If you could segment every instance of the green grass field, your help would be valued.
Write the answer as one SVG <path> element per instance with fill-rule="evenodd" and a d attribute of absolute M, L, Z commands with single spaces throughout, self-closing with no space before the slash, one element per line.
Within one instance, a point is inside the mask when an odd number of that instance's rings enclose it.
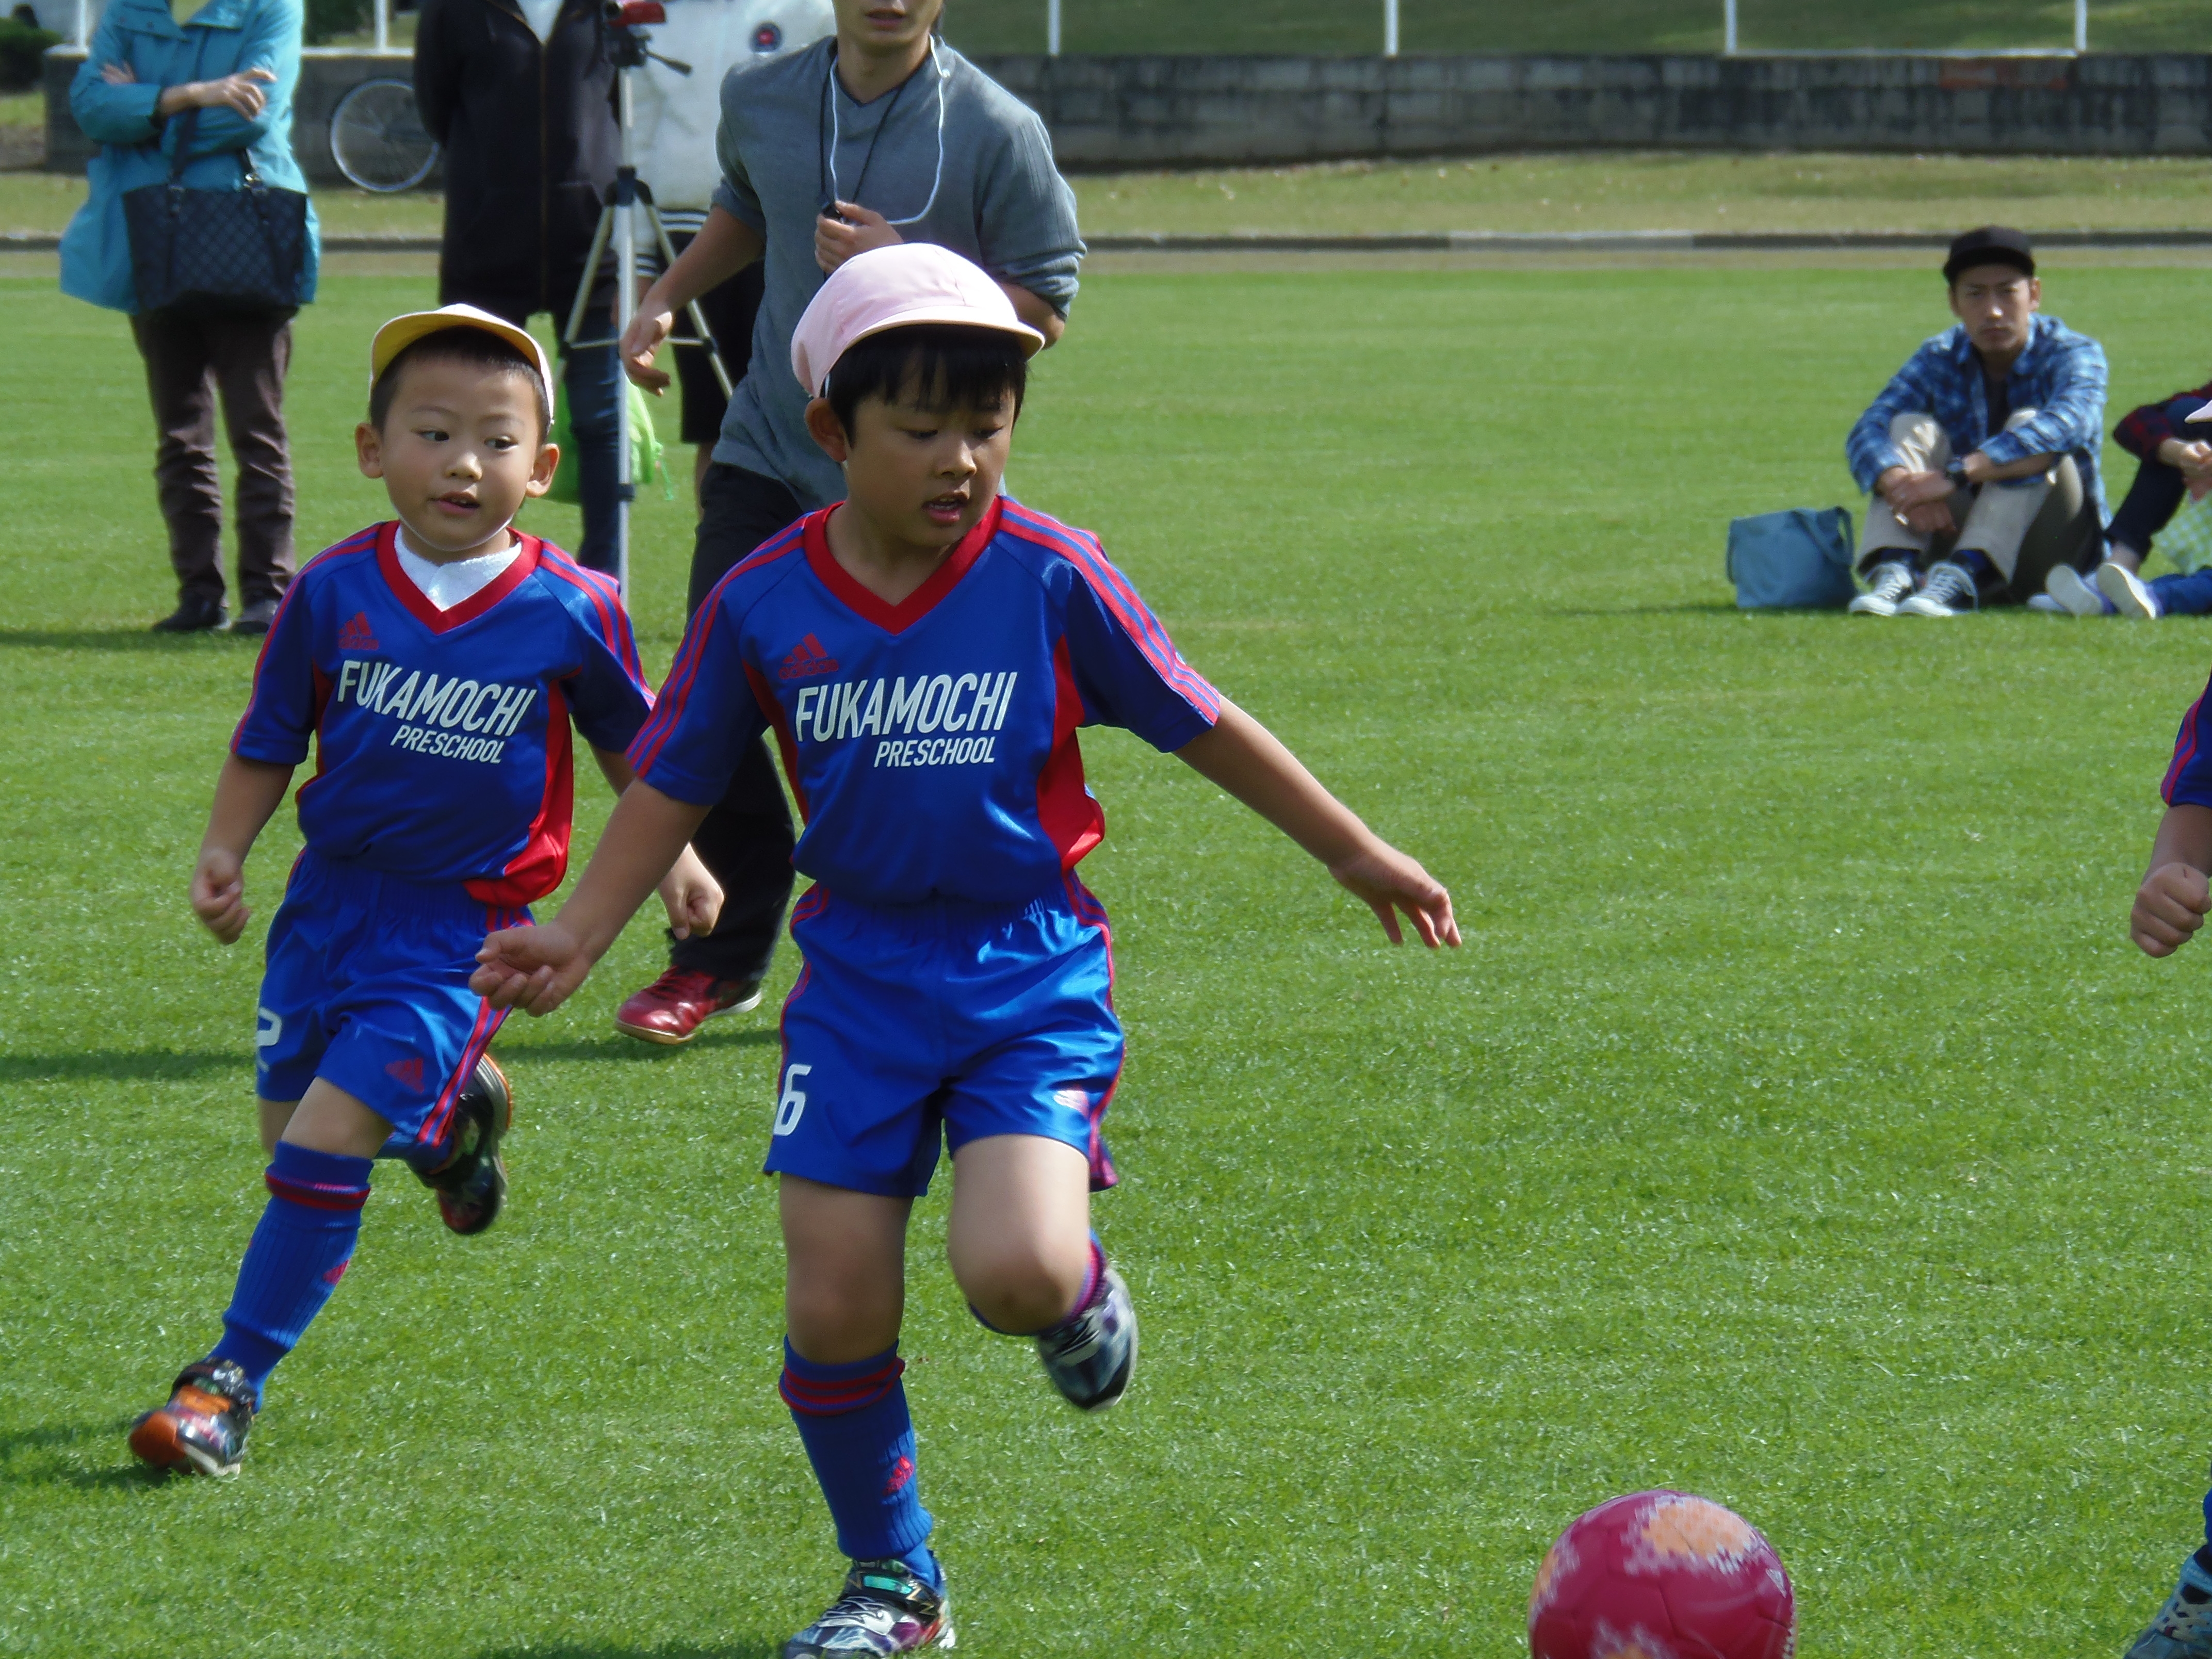
<path fill-rule="evenodd" d="M 1376 52 L 1382 48 L 1382 0 L 1265 0 L 1248 5 L 1194 6 L 1175 0 L 1064 0 L 1062 49 L 1071 52 Z M 1559 0 L 1542 7 L 1471 6 L 1462 0 L 1401 0 L 1401 47 L 1408 53 L 1497 52 L 1716 52 L 1723 46 L 1723 0 Z M 1740 0 L 1740 46 L 1745 50 L 1801 49 L 2066 47 L 2073 40 L 2072 0 L 1860 0 L 1851 7 L 1802 4 L 1796 0 Z M 2090 46 L 2103 52 L 2203 51 L 2207 23 L 2206 0 L 2093 0 Z M 1042 52 L 1046 44 L 1047 0 L 949 0 L 945 24 L 948 39 L 972 52 Z"/>
<path fill-rule="evenodd" d="M 1954 231 L 1966 225 L 1998 221 L 2039 231 L 2087 228 L 2212 229 L 2212 162 L 2200 157 L 2102 158 L 1871 155 L 1822 153 L 1729 155 L 1651 151 L 1528 155 L 1280 167 L 1080 175 L 1072 179 L 1086 234 L 1374 234 L 1455 230 L 1542 232 L 1668 229 L 1703 231 Z M 428 193 L 388 197 L 338 189 L 316 192 L 316 207 L 326 234 L 439 235 L 442 199 Z M 0 230 L 58 232 L 83 198 L 84 180 L 41 173 L 0 174 Z"/>
<path fill-rule="evenodd" d="M 975 1328 L 941 1264 L 942 1193 L 919 1211 L 908 1345 L 926 1486 L 975 1655 L 1513 1655 L 1538 1555 L 1574 1513 L 1620 1490 L 1674 1483 L 1737 1505 L 1771 1535 L 1797 1576 L 1805 1656 L 2109 1656 L 2162 1595 L 2196 1529 L 2204 1468 L 2202 1209 L 2212 1176 L 2192 957 L 2150 964 L 2122 936 L 2176 719 L 2204 684 L 2212 632 L 2001 614 L 1945 627 L 1734 612 L 1719 568 L 1730 514 L 1846 499 L 1842 428 L 1937 315 L 1922 273 L 1678 270 L 1097 276 L 1036 379 L 1011 477 L 1024 499 L 1101 532 L 1195 661 L 1454 888 L 1468 946 L 1448 957 L 1393 951 L 1303 857 L 1171 761 L 1108 732 L 1086 744 L 1112 834 L 1085 873 L 1115 913 L 1131 1066 L 1109 1125 L 1126 1182 L 1098 1211 L 1146 1322 L 1139 1382 L 1109 1420 L 1079 1420 L 1051 1396 L 1025 1349 Z M 295 837 L 281 818 L 248 870 L 262 917 L 230 952 L 198 932 L 182 895 L 216 768 L 248 684 L 249 646 L 145 635 L 169 599 L 139 371 L 120 319 L 10 280 L 17 344 L 0 374 L 14 435 L 0 535 L 12 612 L 0 635 L 0 884 L 12 921 L 0 983 L 0 1650 L 22 1655 L 762 1659 L 818 1607 L 840 1568 L 775 1390 L 781 1263 L 761 1158 L 772 1106 L 773 1022 L 751 1016 L 672 1054 L 618 1039 L 607 1017 L 655 956 L 642 921 L 568 1010 L 501 1040 L 520 1097 L 511 1210 L 483 1240 L 451 1239 L 412 1181 L 385 1175 L 345 1285 L 276 1382 L 239 1480 L 153 1485 L 129 1465 L 123 1430 L 210 1341 L 260 1200 L 249 1056 L 259 936 Z M 290 402 L 309 547 L 381 514 L 349 459 L 366 331 L 428 283 L 352 278 L 302 315 Z M 2171 323 L 2202 291 L 2197 272 L 2091 268 L 2052 282 L 2051 308 L 2108 343 L 2118 409 L 2201 376 Z M 640 512 L 639 633 L 656 673 L 676 643 L 688 516 L 653 499 Z M 586 847 L 605 802 L 580 784 Z"/>

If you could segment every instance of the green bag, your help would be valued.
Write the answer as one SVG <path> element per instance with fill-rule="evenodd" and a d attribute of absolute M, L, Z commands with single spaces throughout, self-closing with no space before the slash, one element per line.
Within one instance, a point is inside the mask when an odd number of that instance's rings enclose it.
<path fill-rule="evenodd" d="M 664 501 L 675 501 L 675 491 L 664 459 L 664 446 L 657 435 L 650 399 L 640 386 L 624 379 L 632 445 L 632 477 L 639 483 L 658 478 Z M 556 415 L 549 441 L 558 446 L 562 455 L 546 499 L 572 504 L 580 504 L 581 495 L 580 453 L 569 423 L 568 405 L 564 400 Z"/>
<path fill-rule="evenodd" d="M 2190 574 L 2212 564 L 2212 496 L 2186 499 L 2166 527 L 2155 537 L 2155 550 L 2166 556 L 2177 572 Z"/>

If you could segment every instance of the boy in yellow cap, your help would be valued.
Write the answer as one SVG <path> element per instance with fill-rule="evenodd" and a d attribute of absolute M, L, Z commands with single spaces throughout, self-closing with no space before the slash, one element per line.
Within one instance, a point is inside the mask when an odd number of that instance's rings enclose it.
<path fill-rule="evenodd" d="M 486 1051 L 504 1016 L 467 988 L 485 931 L 528 921 L 527 906 L 562 880 L 570 837 L 573 724 L 618 793 L 630 781 L 624 750 L 653 707 L 615 583 L 510 525 L 524 501 L 545 491 L 559 457 L 549 442 L 552 384 L 541 349 L 523 329 L 458 305 L 392 319 L 374 339 L 368 418 L 356 432 L 361 471 L 384 481 L 397 517 L 349 537 L 305 567 L 276 611 L 224 768 L 190 887 L 193 910 L 222 943 L 234 943 L 246 925 L 243 864 L 313 743 L 318 766 L 296 798 L 305 845 L 270 929 L 255 1042 L 269 1203 L 248 1246 L 216 1347 L 178 1377 L 170 1401 L 133 1426 L 131 1449 L 149 1465 L 218 1474 L 234 1473 L 268 1375 L 297 1342 L 349 1265 L 375 1157 L 401 1158 L 434 1191 L 446 1226 L 467 1235 L 492 1224 L 507 1189 L 499 1144 L 513 1115 L 507 1083 Z M 711 928 L 721 895 L 688 850 L 659 884 L 673 927 Z"/>

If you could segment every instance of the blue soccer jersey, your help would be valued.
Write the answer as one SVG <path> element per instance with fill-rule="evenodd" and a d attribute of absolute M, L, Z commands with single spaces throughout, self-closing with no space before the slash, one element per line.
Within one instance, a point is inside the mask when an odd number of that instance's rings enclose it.
<path fill-rule="evenodd" d="M 1182 658 L 1159 623 L 1091 535 L 1001 498 L 915 593 L 895 607 L 871 594 L 837 564 L 826 543 L 827 507 L 781 532 L 723 579 L 696 614 L 653 714 L 629 751 L 638 775 L 667 796 L 697 805 L 719 800 L 746 745 L 772 727 L 806 823 L 793 862 L 833 892 L 872 905 L 902 905 L 937 899 L 1016 906 L 1051 890 L 1103 838 L 1103 814 L 1085 786 L 1076 729 L 1089 723 L 1121 726 L 1163 750 L 1176 750 L 1212 726 L 1218 696 Z"/>
<path fill-rule="evenodd" d="M 2212 684 L 2183 716 L 2170 765 L 2161 786 L 2161 795 L 2167 805 L 2191 805 L 2212 807 L 2212 744 L 2204 740 L 2212 735 L 2204 729 L 2207 700 L 2212 698 Z"/>
<path fill-rule="evenodd" d="M 255 671 L 252 695 L 231 746 L 245 760 L 297 766 L 315 744 L 317 771 L 297 792 L 298 817 L 307 845 L 325 857 L 427 885 L 457 884 L 487 906 L 522 906 L 555 889 L 566 872 L 574 794 L 570 720 L 593 746 L 619 752 L 636 736 L 653 706 L 615 582 L 530 536 L 501 576 L 461 605 L 440 611 L 399 568 L 392 522 L 340 542 L 301 569 L 277 611 Z"/>

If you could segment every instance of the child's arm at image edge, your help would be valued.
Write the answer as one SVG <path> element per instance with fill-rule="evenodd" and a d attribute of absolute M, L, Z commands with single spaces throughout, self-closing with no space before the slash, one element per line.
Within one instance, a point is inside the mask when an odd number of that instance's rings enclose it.
<path fill-rule="evenodd" d="M 688 939 L 693 932 L 712 933 L 724 896 L 718 884 L 688 843 L 657 886 L 676 938 Z M 591 745 L 598 767 L 618 799 L 632 783 L 635 775 L 625 754 Z"/>
<path fill-rule="evenodd" d="M 1271 732 L 1224 697 L 1215 726 L 1176 751 L 1179 759 L 1275 825 L 1327 867 L 1333 878 L 1373 909 L 1393 943 L 1403 943 L 1396 911 L 1403 909 L 1426 945 L 1461 943 L 1449 894 L 1418 862 L 1381 840 L 1350 809 L 1336 799 Z"/>
<path fill-rule="evenodd" d="M 282 803 L 294 769 L 290 766 L 247 760 L 234 755 L 227 757 L 218 780 L 209 823 L 191 878 L 191 903 L 202 922 L 225 945 L 236 942 L 252 913 L 244 902 L 243 866 L 256 838 Z"/>
<path fill-rule="evenodd" d="M 2189 804 L 2170 805 L 2157 831 L 2147 874 L 2135 898 L 2130 919 L 2130 938 L 2147 954 L 2158 958 L 2172 954 L 2197 931 L 2212 901 L 2208 896 L 2207 870 L 2212 870 L 2212 808 Z"/>
<path fill-rule="evenodd" d="M 549 1014 L 572 994 L 683 852 L 709 808 L 675 799 L 643 781 L 634 781 L 622 794 L 580 881 L 556 916 L 546 924 L 501 930 L 485 939 L 471 988 L 496 1007 L 519 1007 L 533 1015 Z"/>

